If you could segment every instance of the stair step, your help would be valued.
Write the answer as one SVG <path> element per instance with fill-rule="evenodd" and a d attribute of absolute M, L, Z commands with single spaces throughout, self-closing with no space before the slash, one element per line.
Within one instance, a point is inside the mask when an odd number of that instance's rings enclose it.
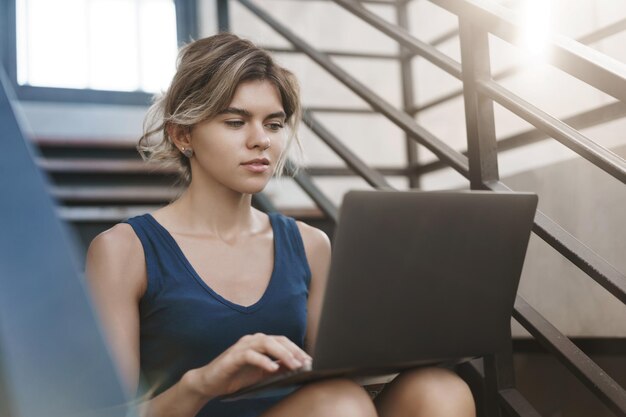
<path fill-rule="evenodd" d="M 43 170 L 52 174 L 62 173 L 83 174 L 157 174 L 171 175 L 177 174 L 178 170 L 173 167 L 164 167 L 160 165 L 150 164 L 141 160 L 80 158 L 39 158 L 37 161 L 38 166 Z"/>
<path fill-rule="evenodd" d="M 173 200 L 180 194 L 182 188 L 150 186 L 88 186 L 82 187 L 52 186 L 50 190 L 53 197 L 61 202 L 78 204 L 99 203 L 105 203 L 112 204 L 121 202 L 130 203 L 146 203 L 163 204 Z"/>
<path fill-rule="evenodd" d="M 77 206 L 62 206 L 57 208 L 57 212 L 62 220 L 73 223 L 117 223 L 134 216 L 155 211 L 163 205 L 130 205 L 128 206 L 91 207 Z M 316 220 L 325 220 L 324 214 L 318 208 L 286 208 L 279 211 L 286 215 L 297 219 Z"/>

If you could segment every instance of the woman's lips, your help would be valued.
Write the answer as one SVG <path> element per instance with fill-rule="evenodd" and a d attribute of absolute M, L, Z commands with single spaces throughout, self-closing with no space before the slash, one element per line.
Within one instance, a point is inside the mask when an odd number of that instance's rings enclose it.
<path fill-rule="evenodd" d="M 241 164 L 244 168 L 251 172 L 258 173 L 262 173 L 267 171 L 270 167 L 269 160 L 265 158 L 258 158 L 253 160 L 248 161 Z"/>

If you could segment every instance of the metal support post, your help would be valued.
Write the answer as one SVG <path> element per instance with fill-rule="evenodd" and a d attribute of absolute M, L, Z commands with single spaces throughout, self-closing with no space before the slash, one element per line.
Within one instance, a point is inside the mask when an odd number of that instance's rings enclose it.
<path fill-rule="evenodd" d="M 230 30 L 230 21 L 229 4 L 228 0 L 217 0 L 217 5 L 218 27 L 218 32 L 226 32 Z"/>
<path fill-rule="evenodd" d="M 495 134 L 495 125 L 492 100 L 476 91 L 478 81 L 491 78 L 489 52 L 488 36 L 487 32 L 462 19 L 459 19 L 461 46 L 462 70 L 468 148 L 470 180 L 472 190 L 484 188 L 483 183 L 499 180 L 497 156 L 497 146 Z"/>
<path fill-rule="evenodd" d="M 497 156 L 497 146 L 495 134 L 495 123 L 493 109 L 493 101 L 478 92 L 477 87 L 477 81 L 491 79 L 488 36 L 487 32 L 467 21 L 460 19 L 459 23 L 460 31 L 462 66 L 462 76 L 464 95 L 468 147 L 470 183 L 472 189 L 483 189 L 485 184 L 499 179 Z M 499 405 L 499 390 L 514 387 L 514 376 L 511 339 L 509 334 L 507 347 L 504 351 L 484 357 L 485 391 L 485 412 L 488 417 L 500 417 L 502 411 Z"/>
<path fill-rule="evenodd" d="M 401 82 L 403 102 L 403 110 L 408 113 L 414 108 L 414 84 L 412 68 L 412 61 L 413 55 L 407 48 L 400 46 L 400 66 Z M 410 188 L 419 188 L 419 173 L 414 169 L 418 164 L 418 146 L 415 140 L 409 135 L 405 134 L 407 158 L 407 164 L 409 168 L 407 176 Z M 409 30 L 408 7 L 408 2 L 405 0 L 399 0 L 396 5 L 397 22 L 400 27 L 408 31 Z"/>

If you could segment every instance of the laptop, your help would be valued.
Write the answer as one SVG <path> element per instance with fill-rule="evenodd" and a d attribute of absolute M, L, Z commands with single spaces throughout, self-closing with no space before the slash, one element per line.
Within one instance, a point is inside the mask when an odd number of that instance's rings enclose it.
<path fill-rule="evenodd" d="M 227 400 L 262 397 L 284 393 L 306 383 L 332 377 L 360 377 L 390 374 L 414 367 L 456 363 L 502 350 L 510 341 L 510 320 L 538 200 L 534 193 L 502 193 L 475 191 L 446 192 L 352 191 L 344 197 L 333 245 L 333 253 L 313 357 L 312 369 L 304 369 L 274 376 L 221 398 Z"/>

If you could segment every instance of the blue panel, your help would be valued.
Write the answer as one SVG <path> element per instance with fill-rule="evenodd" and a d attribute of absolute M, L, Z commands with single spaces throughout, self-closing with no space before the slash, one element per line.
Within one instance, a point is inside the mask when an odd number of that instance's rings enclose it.
<path fill-rule="evenodd" d="M 0 212 L 0 373 L 0 386 L 4 384 L 11 404 L 8 407 L 13 417 L 124 416 L 126 399 L 88 298 L 83 277 L 78 273 L 73 247 L 66 230 L 55 214 L 53 203 L 46 190 L 46 181 L 35 165 L 30 143 L 25 140 L 8 97 L 9 85 L 6 75 L 0 66 Z M 0 412 L 9 413 L 6 404 L 0 407 Z"/>

